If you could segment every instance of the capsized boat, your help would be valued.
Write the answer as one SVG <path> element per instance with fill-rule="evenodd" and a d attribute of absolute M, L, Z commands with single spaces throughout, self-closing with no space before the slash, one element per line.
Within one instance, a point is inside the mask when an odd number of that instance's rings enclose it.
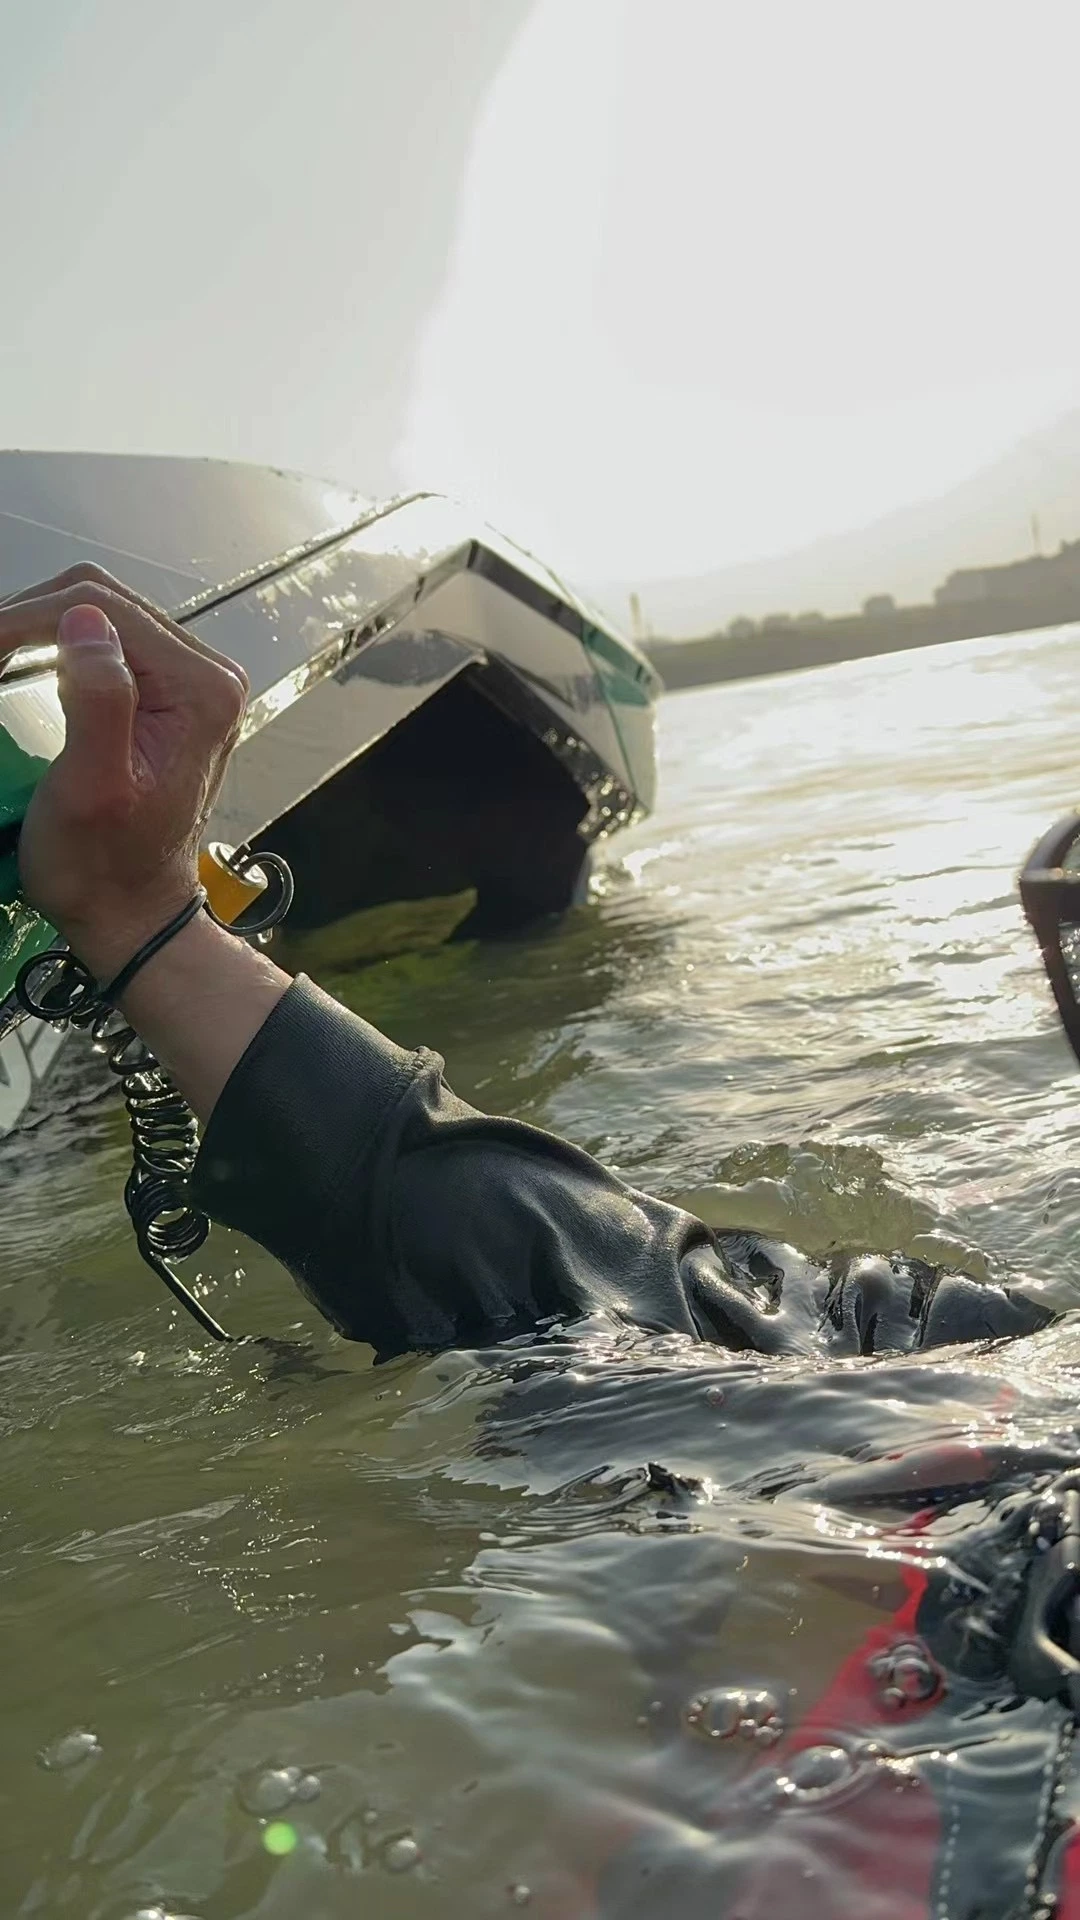
<path fill-rule="evenodd" d="M 648 661 L 536 559 L 442 496 L 417 493 L 381 504 L 301 475 L 225 462 L 118 455 L 0 452 L 0 595 L 14 593 L 82 561 L 104 567 L 245 666 L 252 686 L 243 732 L 208 829 L 211 839 L 274 848 L 290 862 L 297 884 L 288 937 L 299 960 L 317 936 L 344 958 L 354 929 L 374 910 L 403 902 L 441 903 L 448 932 L 481 937 L 510 932 L 579 898 L 592 845 L 650 808 L 655 789 L 654 714 L 660 683 Z M 55 1031 L 23 1019 L 11 991 L 20 965 L 53 935 L 18 897 L 15 850 L 19 825 L 35 783 L 64 740 L 50 653 L 18 655 L 0 676 L 0 1135 L 41 1107 L 59 1043 Z"/>

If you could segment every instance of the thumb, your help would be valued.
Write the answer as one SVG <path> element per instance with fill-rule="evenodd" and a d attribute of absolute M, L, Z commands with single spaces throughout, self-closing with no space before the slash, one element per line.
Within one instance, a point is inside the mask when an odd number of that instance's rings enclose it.
<path fill-rule="evenodd" d="M 130 778 L 132 759 L 132 725 L 137 702 L 135 684 L 116 631 L 104 612 L 91 604 L 68 609 L 58 625 L 57 690 L 66 721 L 64 759 L 71 773 L 92 784 L 96 792 Z"/>

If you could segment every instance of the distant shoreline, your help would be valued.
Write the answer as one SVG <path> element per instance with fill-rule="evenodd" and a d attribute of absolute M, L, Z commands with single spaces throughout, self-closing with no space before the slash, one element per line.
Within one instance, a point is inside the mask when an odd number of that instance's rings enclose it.
<path fill-rule="evenodd" d="M 1080 620 L 1080 596 L 1074 593 L 1025 606 L 1014 601 L 899 607 L 886 614 L 845 616 L 801 625 L 796 621 L 738 638 L 720 634 L 703 639 L 681 641 L 649 640 L 645 649 L 668 691 L 783 673 L 955 641 L 1061 625 Z"/>

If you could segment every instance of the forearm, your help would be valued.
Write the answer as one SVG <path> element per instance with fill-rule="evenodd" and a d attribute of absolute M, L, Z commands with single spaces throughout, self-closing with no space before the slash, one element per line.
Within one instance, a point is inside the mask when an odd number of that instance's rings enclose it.
<path fill-rule="evenodd" d="M 344 1334 L 370 1342 L 380 1355 L 499 1340 L 598 1309 L 668 1330 L 696 1333 L 680 1270 L 683 1252 L 706 1234 L 694 1221 L 628 1190 L 587 1155 L 535 1129 L 478 1114 L 446 1089 L 436 1055 L 405 1051 L 302 979 L 295 983 L 265 957 L 200 914 L 139 971 L 120 1007 L 207 1128 L 191 1182 L 194 1203 L 210 1216 L 255 1237 L 288 1267 L 312 1299 Z M 98 979 L 112 977 L 173 906 L 163 901 L 121 929 L 112 923 L 78 929 L 76 950 Z"/>
<path fill-rule="evenodd" d="M 227 1080 L 261 1026 L 291 984 L 288 976 L 260 953 L 200 915 L 139 972 L 122 1001 L 121 1012 L 170 1074 L 199 1119 L 206 1123 Z M 92 964 L 101 978 L 103 955 L 95 954 Z"/>
<path fill-rule="evenodd" d="M 401 1048 L 301 978 L 277 1001 L 225 1086 L 206 1131 L 192 1183 L 195 1203 L 211 1217 L 258 1240 L 286 1265 L 327 1317 L 347 1336 L 369 1342 L 383 1358 L 402 1351 L 489 1343 L 528 1331 L 549 1317 L 570 1320 L 597 1309 L 669 1330 L 696 1331 L 679 1270 L 683 1251 L 709 1237 L 698 1222 L 629 1191 L 587 1155 L 533 1128 L 484 1116 L 456 1098 L 442 1080 L 438 1056 Z"/>

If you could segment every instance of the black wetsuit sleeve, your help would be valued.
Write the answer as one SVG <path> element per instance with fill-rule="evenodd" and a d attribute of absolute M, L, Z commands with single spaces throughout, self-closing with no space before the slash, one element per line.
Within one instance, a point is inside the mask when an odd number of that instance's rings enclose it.
<path fill-rule="evenodd" d="M 238 1063 L 211 1117 L 194 1176 L 194 1198 L 211 1217 L 247 1233 L 280 1259 L 323 1313 L 347 1336 L 370 1343 L 382 1357 L 406 1350 L 487 1344 L 532 1329 L 539 1322 L 602 1309 L 646 1327 L 699 1334 L 681 1269 L 689 1248 L 712 1240 L 700 1221 L 631 1190 L 582 1151 L 526 1124 L 486 1117 L 457 1098 L 442 1080 L 442 1062 L 432 1052 L 406 1052 L 302 978 L 288 990 Z"/>
<path fill-rule="evenodd" d="M 1045 1309 L 1012 1293 L 898 1257 L 819 1264 L 753 1234 L 714 1234 L 696 1217 L 628 1187 L 584 1152 L 535 1127 L 487 1116 L 461 1101 L 444 1085 L 441 1059 L 427 1051 L 406 1052 L 302 978 L 290 987 L 240 1060 L 214 1109 L 193 1176 L 193 1199 L 211 1217 L 250 1235 L 276 1256 L 342 1334 L 371 1344 L 382 1359 L 409 1350 L 483 1346 L 599 1311 L 642 1327 L 764 1353 L 875 1353 L 1030 1331 L 1051 1317 Z"/>

